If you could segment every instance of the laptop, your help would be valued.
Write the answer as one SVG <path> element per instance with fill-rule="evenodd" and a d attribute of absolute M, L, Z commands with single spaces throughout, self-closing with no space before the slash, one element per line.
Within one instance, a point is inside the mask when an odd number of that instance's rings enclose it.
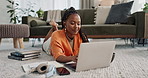
<path fill-rule="evenodd" d="M 113 53 L 115 47 L 115 43 L 117 42 L 114 41 L 100 41 L 102 42 L 97 42 L 83 43 L 80 45 L 80 49 L 79 51 L 77 63 L 73 63 L 65 64 L 65 66 L 73 70 L 74 71 L 80 71 L 92 69 L 106 67 L 110 66 L 111 61 Z"/>

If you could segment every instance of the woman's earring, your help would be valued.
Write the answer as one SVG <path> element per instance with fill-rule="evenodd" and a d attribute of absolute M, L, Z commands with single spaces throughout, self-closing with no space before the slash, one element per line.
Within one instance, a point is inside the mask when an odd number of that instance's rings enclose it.
<path fill-rule="evenodd" d="M 66 25 L 65 27 L 65 33 L 66 31 Z"/>

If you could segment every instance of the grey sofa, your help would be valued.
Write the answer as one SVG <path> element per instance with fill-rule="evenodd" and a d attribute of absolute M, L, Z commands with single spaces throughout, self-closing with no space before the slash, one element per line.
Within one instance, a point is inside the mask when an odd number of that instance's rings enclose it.
<path fill-rule="evenodd" d="M 82 21 L 82 28 L 83 32 L 85 32 L 88 37 L 91 38 L 143 38 L 145 35 L 145 13 L 143 12 L 137 12 L 133 14 L 129 17 L 128 22 L 127 24 L 103 24 L 95 25 L 94 21 L 95 13 L 93 13 L 97 10 L 93 9 L 85 9 L 81 10 L 77 10 L 79 13 L 81 17 Z M 28 38 L 44 38 L 50 29 L 52 27 L 46 22 L 47 18 L 47 10 L 46 12 L 45 10 L 43 19 L 35 18 L 36 17 L 24 16 L 22 19 L 22 23 L 24 24 L 28 24 L 30 27 L 30 37 Z M 64 11 L 62 11 L 61 13 L 61 17 L 63 15 Z M 61 27 L 62 26 L 58 27 L 61 28 Z M 59 23 L 60 25 L 60 22 Z"/>

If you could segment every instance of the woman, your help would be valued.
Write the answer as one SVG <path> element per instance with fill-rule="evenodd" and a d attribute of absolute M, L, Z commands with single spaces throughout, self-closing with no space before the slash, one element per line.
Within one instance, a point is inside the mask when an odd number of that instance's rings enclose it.
<path fill-rule="evenodd" d="M 43 51 L 50 55 L 49 49 L 50 51 L 50 46 L 51 36 L 54 31 L 58 30 L 58 24 L 52 20 L 51 19 L 50 23 L 49 23 L 52 27 L 46 36 L 43 43 L 42 48 Z"/>
<path fill-rule="evenodd" d="M 52 34 L 51 38 L 50 49 L 51 55 L 53 55 L 53 57 L 54 57 L 56 61 L 61 62 L 68 62 L 72 61 L 76 62 L 77 60 L 77 56 L 79 51 L 80 45 L 83 42 L 88 42 L 88 40 L 86 36 L 87 35 L 83 35 L 85 34 L 81 32 L 81 19 L 80 17 L 73 7 L 69 8 L 69 9 L 65 11 L 64 16 L 62 18 L 62 30 L 57 30 L 55 27 L 57 26 L 52 26 L 58 31 L 54 31 Z"/>

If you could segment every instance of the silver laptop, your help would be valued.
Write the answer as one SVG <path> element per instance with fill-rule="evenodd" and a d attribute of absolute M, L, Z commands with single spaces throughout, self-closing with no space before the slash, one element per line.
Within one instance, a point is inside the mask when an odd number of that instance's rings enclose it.
<path fill-rule="evenodd" d="M 78 60 L 76 64 L 71 64 L 65 65 L 69 67 L 70 65 L 70 69 L 72 67 L 74 71 L 80 71 L 92 69 L 96 68 L 105 67 L 109 66 L 112 58 L 113 53 L 115 46 L 115 41 L 102 41 L 104 42 L 100 41 L 102 42 L 97 42 L 83 43 L 80 45 L 80 49 L 78 57 Z"/>

